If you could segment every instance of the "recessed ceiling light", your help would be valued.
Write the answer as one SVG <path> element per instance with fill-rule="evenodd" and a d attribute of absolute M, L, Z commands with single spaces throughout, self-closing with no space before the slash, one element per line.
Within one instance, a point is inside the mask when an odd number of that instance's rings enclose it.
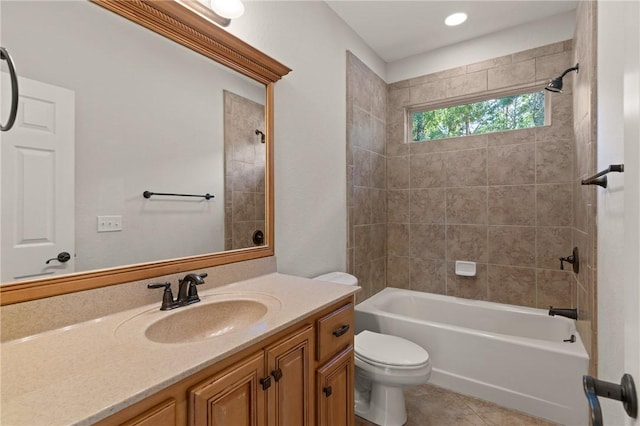
<path fill-rule="evenodd" d="M 459 25 L 466 21 L 467 17 L 467 13 L 456 13 L 449 15 L 445 20 L 445 24 L 449 26 L 454 26 Z"/>

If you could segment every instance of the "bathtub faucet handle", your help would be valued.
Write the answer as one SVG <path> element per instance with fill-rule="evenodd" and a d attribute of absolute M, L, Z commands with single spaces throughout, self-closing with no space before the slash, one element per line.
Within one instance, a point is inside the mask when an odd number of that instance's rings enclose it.
<path fill-rule="evenodd" d="M 579 256 L 578 247 L 574 247 L 572 254 L 572 255 L 565 257 L 561 257 L 559 258 L 560 262 L 560 269 L 564 271 L 564 262 L 566 262 L 572 264 L 573 270 L 575 274 L 579 273 Z"/>

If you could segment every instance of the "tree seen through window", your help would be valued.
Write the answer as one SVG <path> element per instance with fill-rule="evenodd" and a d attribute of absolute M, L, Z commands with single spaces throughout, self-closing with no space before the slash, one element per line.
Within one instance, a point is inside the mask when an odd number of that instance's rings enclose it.
<path fill-rule="evenodd" d="M 510 130 L 535 127 L 544 125 L 545 117 L 544 107 L 545 103 L 543 91 L 522 94 L 487 100 L 474 103 L 449 107 L 429 111 L 413 112 L 412 117 L 412 141 L 414 142 Z"/>

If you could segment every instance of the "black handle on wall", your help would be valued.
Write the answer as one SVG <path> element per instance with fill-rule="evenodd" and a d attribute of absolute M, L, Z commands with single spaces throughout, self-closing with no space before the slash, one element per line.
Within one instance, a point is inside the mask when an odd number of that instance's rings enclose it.
<path fill-rule="evenodd" d="M 638 404 L 634 381 L 630 374 L 624 374 L 619 385 L 614 383 L 602 381 L 587 375 L 583 376 L 583 387 L 585 395 L 588 401 L 591 415 L 592 426 L 603 426 L 602 412 L 598 398 L 598 396 L 621 401 L 626 412 L 631 418 L 637 418 Z"/>
<path fill-rule="evenodd" d="M 10 113 L 6 125 L 0 124 L 0 131 L 8 131 L 13 127 L 17 114 L 18 103 L 19 97 L 19 92 L 17 74 L 12 60 L 8 52 L 4 47 L 0 47 L 0 60 L 6 60 L 8 67 L 10 76 L 12 92 Z"/>

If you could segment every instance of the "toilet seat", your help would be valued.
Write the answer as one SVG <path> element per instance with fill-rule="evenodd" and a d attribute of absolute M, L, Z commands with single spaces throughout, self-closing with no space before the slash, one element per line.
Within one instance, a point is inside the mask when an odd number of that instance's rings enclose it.
<path fill-rule="evenodd" d="M 422 367 L 429 364 L 429 356 L 428 352 L 418 345 L 405 339 L 395 336 L 377 333 L 366 330 L 355 336 L 355 356 L 364 362 L 373 365 L 381 367 L 392 367 L 400 369 L 413 369 Z"/>

